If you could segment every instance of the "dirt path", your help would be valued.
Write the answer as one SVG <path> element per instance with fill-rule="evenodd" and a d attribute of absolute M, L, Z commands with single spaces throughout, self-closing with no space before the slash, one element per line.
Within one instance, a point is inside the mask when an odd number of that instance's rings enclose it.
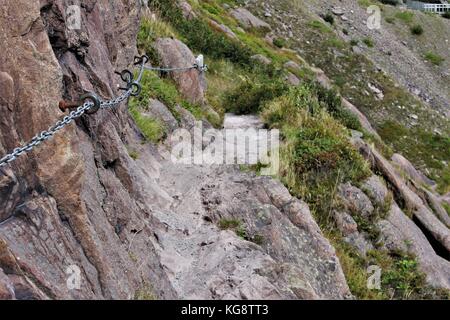
<path fill-rule="evenodd" d="M 349 292 L 339 262 L 327 240 L 322 236 L 306 205 L 297 199 L 292 198 L 284 186 L 268 177 L 258 177 L 251 173 L 241 172 L 237 165 L 209 166 L 175 164 L 166 160 L 161 166 L 159 185 L 174 200 L 168 209 L 156 208 L 152 214 L 153 218 L 159 221 L 160 228 L 154 231 L 155 235 L 154 245 L 170 281 L 181 298 L 202 299 L 279 299 L 314 298 L 344 298 Z M 225 129 L 262 128 L 262 123 L 256 116 L 237 116 L 229 114 L 225 119 Z M 298 227 L 288 218 L 287 206 L 293 216 L 302 216 L 303 228 Z M 222 230 L 217 226 L 226 222 L 230 225 L 230 230 Z"/>

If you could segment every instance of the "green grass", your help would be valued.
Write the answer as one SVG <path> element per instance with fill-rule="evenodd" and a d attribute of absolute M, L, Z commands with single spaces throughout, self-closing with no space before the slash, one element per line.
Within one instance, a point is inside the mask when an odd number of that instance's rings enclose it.
<path fill-rule="evenodd" d="M 395 121 L 387 120 L 378 128 L 378 132 L 385 142 L 392 145 L 394 149 L 401 149 L 405 157 L 420 167 L 427 167 L 431 173 L 431 178 L 435 180 L 438 184 L 438 191 L 444 193 L 450 190 L 450 166 L 443 163 L 450 163 L 450 137 L 443 135 L 442 136 L 414 127 L 408 128 Z"/>
<path fill-rule="evenodd" d="M 363 7 L 366 8 L 372 5 L 379 5 L 379 3 L 373 0 L 358 0 L 358 4 Z"/>
<path fill-rule="evenodd" d="M 348 132 L 343 125 L 329 114 L 325 102 L 327 97 L 318 98 L 313 86 L 306 84 L 292 89 L 287 94 L 276 99 L 267 105 L 262 114 L 265 121 L 270 127 L 280 128 L 284 143 L 282 144 L 280 152 L 281 163 L 280 178 L 294 193 L 307 201 L 319 221 L 326 221 L 333 207 L 335 188 L 337 184 L 348 181 L 358 181 L 368 176 L 369 172 L 367 164 L 358 153 L 350 144 L 348 140 Z"/>
<path fill-rule="evenodd" d="M 390 24 L 394 24 L 395 22 L 395 18 L 393 17 L 387 17 L 386 16 L 385 21 Z"/>
<path fill-rule="evenodd" d="M 331 47 L 337 48 L 341 48 L 345 47 L 345 45 L 344 41 L 341 40 L 336 37 L 332 37 L 327 40 L 327 45 Z"/>
<path fill-rule="evenodd" d="M 372 48 L 374 47 L 374 43 L 372 39 L 368 37 L 364 38 L 362 41 L 367 47 Z"/>
<path fill-rule="evenodd" d="M 445 60 L 444 58 L 437 54 L 431 51 L 429 51 L 424 54 L 424 58 L 428 61 L 437 66 L 442 64 Z"/>
<path fill-rule="evenodd" d="M 406 23 L 411 23 L 414 19 L 415 15 L 414 12 L 410 11 L 400 11 L 402 12 L 397 12 L 395 15 L 396 18 Z"/>
<path fill-rule="evenodd" d="M 127 150 L 129 155 L 133 160 L 137 160 L 139 157 L 139 152 L 131 148 L 127 147 Z"/>
<path fill-rule="evenodd" d="M 227 111 L 239 114 L 251 114 L 256 113 L 261 110 L 262 106 L 267 102 L 282 95 L 288 89 L 288 85 L 279 77 L 270 78 L 254 76 L 250 76 L 243 81 L 240 85 L 228 94 L 224 102 L 224 106 Z"/>
<path fill-rule="evenodd" d="M 314 20 L 309 23 L 309 26 L 323 33 L 331 33 L 332 31 L 332 29 L 328 26 L 321 22 L 317 20 Z"/>
<path fill-rule="evenodd" d="M 226 218 L 219 220 L 218 227 L 223 230 L 236 229 L 241 226 L 241 221 L 236 219 L 224 219 Z"/>
<path fill-rule="evenodd" d="M 333 244 L 346 277 L 347 282 L 351 291 L 358 299 L 367 300 L 408 300 L 441 299 L 446 300 L 450 298 L 450 292 L 445 290 L 435 289 L 427 285 L 425 275 L 418 268 L 418 264 L 415 257 L 402 252 L 391 254 L 383 250 L 375 250 L 369 251 L 366 257 L 362 257 L 355 249 L 343 241 L 340 235 L 333 231 L 331 231 L 325 235 Z M 367 288 L 367 280 L 369 275 L 366 271 L 368 267 L 374 265 L 381 268 L 381 286 L 380 290 L 375 289 L 371 290 Z"/>
<path fill-rule="evenodd" d="M 148 301 L 157 300 L 157 296 L 155 294 L 151 285 L 144 283 L 135 293 L 134 300 L 139 300 Z"/>
<path fill-rule="evenodd" d="M 139 49 L 147 54 L 150 58 L 153 63 L 158 64 L 159 60 L 156 51 L 152 45 L 154 41 L 158 38 L 167 37 L 176 37 L 176 33 L 169 23 L 167 23 L 157 16 L 152 17 L 148 12 L 143 14 L 141 21 L 140 28 L 137 37 L 137 45 Z"/>
<path fill-rule="evenodd" d="M 251 61 L 250 58 L 252 54 L 251 50 L 240 45 L 237 41 L 227 38 L 226 36 L 211 29 L 207 21 L 201 17 L 190 19 L 184 19 L 181 11 L 177 5 L 175 0 L 149 0 L 149 7 L 154 8 L 160 12 L 163 19 L 167 22 L 169 22 L 181 37 L 188 47 L 216 59 L 225 58 L 237 63 L 250 65 Z"/>
<path fill-rule="evenodd" d="M 148 142 L 158 143 L 165 136 L 165 132 L 164 125 L 158 120 L 144 115 L 136 108 L 130 107 L 130 113 L 135 122 L 142 134 L 145 140 Z"/>
<path fill-rule="evenodd" d="M 273 43 L 276 47 L 281 48 L 285 47 L 287 43 L 285 39 L 283 38 L 275 38 L 273 41 Z"/>
<path fill-rule="evenodd" d="M 450 204 L 449 204 L 445 202 L 442 203 L 442 204 L 445 209 L 447 212 L 450 217 Z"/>
<path fill-rule="evenodd" d="M 410 29 L 411 33 L 414 35 L 422 35 L 424 33 L 424 29 L 423 28 L 420 24 L 417 24 L 413 26 Z"/>

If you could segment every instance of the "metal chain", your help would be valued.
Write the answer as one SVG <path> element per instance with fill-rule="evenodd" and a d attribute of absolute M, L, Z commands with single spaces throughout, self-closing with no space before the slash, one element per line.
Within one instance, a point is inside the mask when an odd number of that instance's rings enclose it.
<path fill-rule="evenodd" d="M 150 67 L 146 66 L 145 68 L 146 70 L 157 71 L 167 72 L 182 71 L 187 71 L 192 69 L 196 69 L 198 67 L 194 66 L 188 67 L 170 68 L 152 67 Z"/>
<path fill-rule="evenodd" d="M 80 117 L 94 107 L 94 102 L 88 101 L 79 106 L 76 110 L 70 112 L 69 115 L 60 120 L 54 125 L 32 138 L 29 142 L 22 146 L 14 149 L 12 153 L 8 154 L 0 159 L 0 167 L 7 165 L 25 153 L 30 152 L 35 147 L 45 141 L 50 139 L 59 131 L 76 119 Z M 203 56 L 199 56 L 196 61 L 196 64 L 190 67 L 180 68 L 170 68 L 152 67 L 144 66 L 148 60 L 148 57 L 144 56 L 139 58 L 137 64 L 141 64 L 138 77 L 134 83 L 131 79 L 125 92 L 114 99 L 106 101 L 101 101 L 100 106 L 101 109 L 105 109 L 115 107 L 127 99 L 132 95 L 138 95 L 140 92 L 140 83 L 142 79 L 144 70 L 163 71 L 185 71 L 193 69 L 197 69 L 201 72 L 207 71 L 207 66 L 203 64 Z M 138 89 L 135 93 L 133 89 L 137 87 Z"/>
<path fill-rule="evenodd" d="M 75 110 L 70 112 L 69 115 L 60 120 L 54 125 L 43 131 L 32 138 L 29 142 L 22 146 L 15 149 L 10 153 L 0 159 L 0 168 L 12 162 L 25 153 L 30 152 L 35 147 L 39 145 L 43 142 L 50 139 L 59 131 L 76 119 L 80 117 L 88 111 L 95 105 L 89 101 L 84 103 Z M 100 105 L 101 109 L 111 108 L 119 104 L 129 98 L 133 94 L 133 89 L 130 88 L 120 96 L 108 101 L 102 101 Z M 139 84 L 141 80 L 146 60 L 143 58 L 138 79 L 133 83 Z"/>

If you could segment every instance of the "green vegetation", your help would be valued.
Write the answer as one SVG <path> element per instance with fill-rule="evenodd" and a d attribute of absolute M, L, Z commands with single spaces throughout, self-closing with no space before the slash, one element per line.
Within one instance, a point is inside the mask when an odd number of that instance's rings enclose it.
<path fill-rule="evenodd" d="M 223 58 L 231 60 L 233 62 L 247 65 L 251 64 L 250 56 L 252 55 L 249 49 L 240 45 L 235 41 L 228 38 L 224 35 L 213 31 L 205 20 L 200 17 L 191 19 L 184 19 L 181 11 L 176 5 L 175 1 L 159 0 L 149 0 L 149 6 L 160 13 L 163 19 L 170 23 L 179 34 L 182 40 L 192 49 L 203 53 L 212 58 Z"/>
<path fill-rule="evenodd" d="M 445 59 L 439 55 L 432 52 L 433 51 L 429 51 L 425 53 L 424 58 L 428 61 L 435 65 L 440 65 Z"/>
<path fill-rule="evenodd" d="M 393 145 L 394 149 L 402 149 L 404 156 L 414 163 L 427 167 L 431 172 L 431 176 L 438 184 L 438 190 L 442 192 L 450 191 L 450 166 L 443 163 L 450 163 L 450 155 L 448 151 L 450 148 L 450 138 L 425 131 L 416 127 L 408 128 L 395 121 L 387 120 L 379 128 L 378 132 L 385 142 Z"/>
<path fill-rule="evenodd" d="M 393 17 L 387 17 L 386 16 L 385 21 L 390 24 L 394 24 L 395 22 L 395 18 Z"/>
<path fill-rule="evenodd" d="M 410 28 L 411 33 L 414 35 L 422 35 L 424 32 L 424 30 L 422 26 L 418 24 L 415 25 Z"/>
<path fill-rule="evenodd" d="M 220 229 L 225 230 L 233 230 L 236 234 L 236 235 L 245 240 L 253 242 L 260 245 L 263 244 L 264 238 L 260 235 L 250 236 L 244 225 L 241 220 L 233 219 L 228 219 L 224 218 L 220 220 L 219 221 L 218 225 Z"/>
<path fill-rule="evenodd" d="M 135 292 L 134 300 L 145 300 L 143 301 L 157 300 L 157 297 L 154 292 L 152 286 L 146 283 L 144 283 L 141 287 L 140 289 Z"/>
<path fill-rule="evenodd" d="M 280 78 L 274 77 L 272 78 L 259 75 L 250 75 L 233 91 L 229 92 L 224 102 L 225 110 L 238 114 L 249 114 L 259 112 L 264 103 L 282 95 L 288 88 L 287 84 Z"/>
<path fill-rule="evenodd" d="M 153 63 L 158 64 L 159 59 L 155 50 L 151 44 L 158 38 L 165 37 L 175 37 L 176 33 L 170 25 L 162 20 L 151 16 L 146 14 L 142 16 L 140 28 L 137 37 L 137 44 L 140 49 L 148 55 Z"/>
<path fill-rule="evenodd" d="M 318 30 L 323 33 L 330 33 L 333 31 L 330 28 L 321 22 L 317 20 L 316 20 L 309 22 L 309 26 Z"/>
<path fill-rule="evenodd" d="M 191 3 L 200 12 L 199 17 L 190 21 L 180 18 L 180 11 L 173 6 L 173 0 L 150 0 L 150 4 L 178 36 L 192 49 L 206 54 L 209 64 L 207 97 L 212 107 L 222 116 L 227 111 L 243 114 L 259 112 L 268 126 L 280 129 L 282 141 L 280 153 L 281 167 L 279 177 L 292 193 L 308 203 L 321 228 L 335 247 L 352 292 L 358 299 L 398 299 L 446 297 L 445 293 L 434 291 L 426 286 L 423 275 L 418 271 L 416 259 L 403 253 L 389 254 L 383 251 L 374 251 L 363 257 L 352 247 L 346 244 L 332 222 L 330 213 L 341 205 L 336 196 L 337 185 L 348 181 L 357 186 L 371 174 L 367 163 L 348 141 L 351 129 L 362 131 L 366 140 L 376 145 L 385 155 L 392 153 L 391 146 L 409 158 L 417 165 L 431 167 L 434 179 L 439 182 L 439 189 L 442 193 L 450 187 L 450 167 L 445 168 L 444 162 L 449 163 L 448 154 L 450 143 L 445 133 L 440 138 L 421 127 L 409 127 L 402 120 L 396 106 L 408 106 L 411 112 L 419 113 L 420 103 L 399 87 L 387 76 L 379 71 L 363 56 L 351 52 L 351 47 L 358 44 L 358 40 L 352 40 L 349 45 L 339 40 L 329 25 L 314 19 L 301 19 L 304 39 L 289 40 L 289 44 L 297 45 L 304 51 L 305 57 L 324 70 L 345 97 L 360 108 L 377 127 L 383 139 L 388 145 L 364 132 L 357 118 L 343 107 L 337 89 L 327 90 L 311 81 L 313 74 L 305 64 L 301 71 L 291 69 L 304 83 L 297 88 L 289 88 L 284 82 L 283 63 L 289 60 L 300 61 L 294 54 L 279 49 L 287 46 L 283 39 L 276 39 L 270 45 L 256 32 L 242 32 L 238 30 L 236 21 L 228 16 L 221 5 L 224 1 L 211 0 Z M 197 119 L 205 115 L 200 107 L 183 102 L 173 91 L 171 80 L 160 79 L 154 74 L 148 74 L 150 86 L 144 90 L 148 97 L 158 97 L 170 107 L 177 103 L 193 113 Z M 379 232 L 375 223 L 386 215 L 393 197 L 388 197 L 385 203 L 376 207 L 373 216 L 366 218 L 355 212 L 351 213 L 361 229 L 376 246 L 379 242 Z M 217 222 L 220 229 L 234 231 L 240 238 L 260 244 L 265 243 L 262 235 L 252 235 L 241 220 L 224 218 Z M 382 268 L 382 291 L 367 290 L 367 267 L 374 264 Z M 204 17 L 226 24 L 238 37 L 240 41 L 230 40 L 211 28 Z M 371 95 L 364 94 L 368 82 L 381 89 L 386 97 L 379 102 Z M 254 62 L 249 58 L 255 54 L 263 54 L 272 60 L 272 65 L 266 67 Z M 413 22 L 414 13 L 402 12 L 391 17 L 407 23 Z M 375 46 L 371 38 L 360 40 L 369 47 Z M 371 0 L 359 0 L 360 4 L 366 6 L 377 3 Z M 145 109 L 144 100 L 136 104 L 141 109 Z"/>
<path fill-rule="evenodd" d="M 425 275 L 418 270 L 417 261 L 414 257 L 405 253 L 401 252 L 391 255 L 383 250 L 370 250 L 365 258 L 359 255 L 354 248 L 344 242 L 341 237 L 335 232 L 330 232 L 327 236 L 331 241 L 336 249 L 349 286 L 352 293 L 359 299 L 384 299 L 388 300 L 395 299 L 449 299 L 449 293 L 444 290 L 434 289 L 426 284 Z M 381 286 L 380 290 L 371 290 L 367 288 L 367 267 L 374 265 L 381 267 Z"/>
<path fill-rule="evenodd" d="M 239 228 L 241 225 L 241 221 L 236 219 L 227 219 L 223 218 L 225 219 L 221 219 L 218 224 L 220 229 L 224 230 L 235 229 Z"/>
<path fill-rule="evenodd" d="M 358 0 L 359 5 L 365 8 L 369 7 L 369 6 L 378 4 L 380 3 L 378 3 L 374 0 Z"/>
<path fill-rule="evenodd" d="M 362 127 L 357 117 L 352 113 L 348 110 L 342 106 L 342 101 L 341 97 L 335 89 L 327 89 L 315 82 L 311 87 L 317 98 L 321 106 L 326 108 L 327 111 L 337 120 L 341 122 L 345 126 L 350 129 L 362 131 Z"/>
<path fill-rule="evenodd" d="M 127 147 L 127 150 L 129 155 L 133 160 L 137 160 L 139 157 L 139 152 L 129 147 Z"/>
<path fill-rule="evenodd" d="M 334 18 L 333 14 L 329 13 L 328 13 L 323 17 L 324 21 L 325 21 L 332 25 L 334 24 Z"/>
<path fill-rule="evenodd" d="M 443 206 L 447 212 L 450 217 L 450 204 L 449 204 L 445 202 L 441 203 L 443 204 Z"/>
<path fill-rule="evenodd" d="M 367 37 L 362 40 L 365 45 L 370 48 L 374 47 L 374 43 L 372 39 L 368 37 Z"/>
<path fill-rule="evenodd" d="M 164 126 L 159 120 L 146 116 L 139 112 L 139 110 L 135 107 L 130 107 L 130 113 L 139 129 L 144 137 L 146 141 L 156 143 L 160 141 L 164 137 L 165 133 Z"/>
<path fill-rule="evenodd" d="M 285 47 L 287 42 L 286 41 L 284 38 L 275 38 L 273 41 L 273 43 L 276 47 L 281 48 Z"/>
<path fill-rule="evenodd" d="M 370 175 L 367 164 L 351 145 L 348 140 L 348 133 L 344 126 L 332 117 L 327 110 L 339 110 L 335 99 L 331 98 L 332 93 L 321 93 L 319 98 L 315 91 L 317 87 L 309 83 L 298 87 L 290 89 L 288 93 L 268 103 L 262 114 L 265 121 L 270 127 L 280 128 L 284 142 L 280 149 L 281 164 L 280 177 L 293 192 L 308 202 L 319 221 L 327 221 L 333 205 L 336 186 L 340 183 L 348 181 L 358 181 Z"/>
<path fill-rule="evenodd" d="M 406 23 L 410 23 L 413 21 L 415 14 L 414 16 L 414 12 L 410 11 L 399 11 L 401 12 L 397 12 L 395 15 L 396 18 Z"/>

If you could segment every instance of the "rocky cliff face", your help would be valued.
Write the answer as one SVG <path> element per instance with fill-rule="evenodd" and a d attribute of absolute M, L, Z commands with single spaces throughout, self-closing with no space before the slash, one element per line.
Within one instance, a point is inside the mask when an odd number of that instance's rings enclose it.
<path fill-rule="evenodd" d="M 175 164 L 169 157 L 170 138 L 157 145 L 145 141 L 129 114 L 127 103 L 115 108 L 84 116 L 64 129 L 54 138 L 0 170 L 0 299 L 173 299 L 344 299 L 352 296 L 335 249 L 324 236 L 305 202 L 292 196 L 286 187 L 270 177 L 261 177 L 232 166 L 199 166 Z M 56 122 L 64 115 L 57 106 L 61 99 L 74 100 L 87 91 L 96 92 L 105 100 L 118 95 L 118 78 L 114 71 L 130 67 L 137 52 L 136 39 L 142 11 L 138 1 L 81 0 L 76 3 L 81 9 L 81 30 L 71 30 L 67 8 L 74 2 L 66 0 L 8 0 L 0 7 L 0 44 L 4 51 L 0 58 L 0 156 L 5 154 Z M 343 240 L 363 257 L 373 250 L 385 251 L 394 255 L 400 251 L 415 255 L 428 284 L 438 288 L 450 288 L 450 220 L 437 195 L 423 186 L 431 181 L 417 171 L 408 160 L 397 154 L 389 161 L 357 133 L 353 132 L 352 142 L 377 174 L 356 185 L 349 183 L 336 185 L 336 197 L 341 206 L 330 211 L 333 223 Z M 180 127 L 199 135 L 198 123 L 194 115 L 180 105 L 168 106 L 156 99 L 149 99 L 144 116 L 158 119 L 169 134 Z M 206 78 L 195 70 L 184 73 L 169 74 L 183 98 L 209 112 L 206 96 Z M 177 39 L 159 38 L 153 44 L 164 66 L 183 67 L 194 64 L 194 55 L 186 45 Z M 245 27 L 269 30 L 273 27 L 243 8 L 226 8 L 227 12 Z M 260 128 L 265 126 L 257 116 L 236 117 L 227 115 L 224 128 Z M 344 107 L 356 115 L 365 130 L 378 137 L 374 128 L 357 106 L 342 98 Z M 322 70 L 307 66 L 323 87 L 332 87 L 332 82 Z M 237 41 L 240 30 L 217 24 L 211 27 Z M 183 0 L 180 7 L 188 20 L 201 15 Z M 371 221 L 379 232 L 377 240 L 371 238 L 364 221 Z M 283 65 L 288 71 L 300 67 L 292 61 Z M 202 128 L 212 128 L 211 124 L 202 119 Z M 79 288 L 73 280 L 78 274 L 80 281 Z"/>
<path fill-rule="evenodd" d="M 66 128 L 53 139 L 1 170 L 0 185 L 0 298 L 32 299 L 95 298 L 130 299 L 136 297 L 163 298 L 343 298 L 350 295 L 340 264 L 332 248 L 321 232 L 304 203 L 291 197 L 285 188 L 271 179 L 261 179 L 233 168 L 226 172 L 218 168 L 181 168 L 173 165 L 159 153 L 154 145 L 143 145 L 125 104 L 113 110 L 102 110 L 94 115 L 84 117 Z M 136 1 L 81 0 L 81 31 L 67 28 L 67 6 L 73 2 L 61 0 L 26 1 L 7 0 L 0 8 L 0 43 L 4 51 L 0 58 L 0 154 L 5 154 L 64 116 L 57 106 L 61 98 L 76 99 L 81 92 L 92 91 L 107 99 L 117 95 L 115 71 L 129 66 L 136 52 L 135 41 L 141 9 Z M 220 229 L 215 223 L 227 216 L 248 220 L 251 235 L 261 234 L 266 240 L 260 244 L 244 240 L 233 232 Z M 194 120 L 191 114 L 183 109 L 180 125 L 191 128 Z M 81 286 L 75 290 L 68 282 L 79 271 Z M 139 159 L 133 160 L 126 149 L 130 146 L 139 151 Z"/>
<path fill-rule="evenodd" d="M 8 288 L 12 288 L 10 294 L 18 298 L 129 298 L 148 281 L 153 283 L 157 294 L 166 297 L 175 297 L 163 274 L 157 259 L 150 259 L 138 269 L 130 258 L 131 253 L 142 259 L 151 257 L 153 249 L 148 239 L 150 229 L 145 229 L 129 251 L 127 244 L 135 235 L 131 232 L 149 214 L 147 181 L 142 181 L 150 173 L 132 162 L 124 146 L 136 138 L 124 105 L 113 111 L 103 111 L 92 116 L 83 118 L 29 155 L 24 156 L 2 171 L 1 179 L 1 202 L 8 205 L 2 206 L 0 231 L 1 243 L 0 265 Z M 82 30 L 69 30 L 65 24 L 68 1 L 6 1 L 0 10 L 1 47 L 5 49 L 0 61 L 1 79 L 1 150 L 3 154 L 52 124 L 63 115 L 56 106 L 63 97 L 75 99 L 84 90 L 98 92 L 105 100 L 116 93 L 114 71 L 130 64 L 136 51 L 135 42 L 140 10 L 135 1 L 81 1 Z M 72 265 L 79 266 L 83 280 L 81 290 L 68 291 L 66 269 Z"/>

